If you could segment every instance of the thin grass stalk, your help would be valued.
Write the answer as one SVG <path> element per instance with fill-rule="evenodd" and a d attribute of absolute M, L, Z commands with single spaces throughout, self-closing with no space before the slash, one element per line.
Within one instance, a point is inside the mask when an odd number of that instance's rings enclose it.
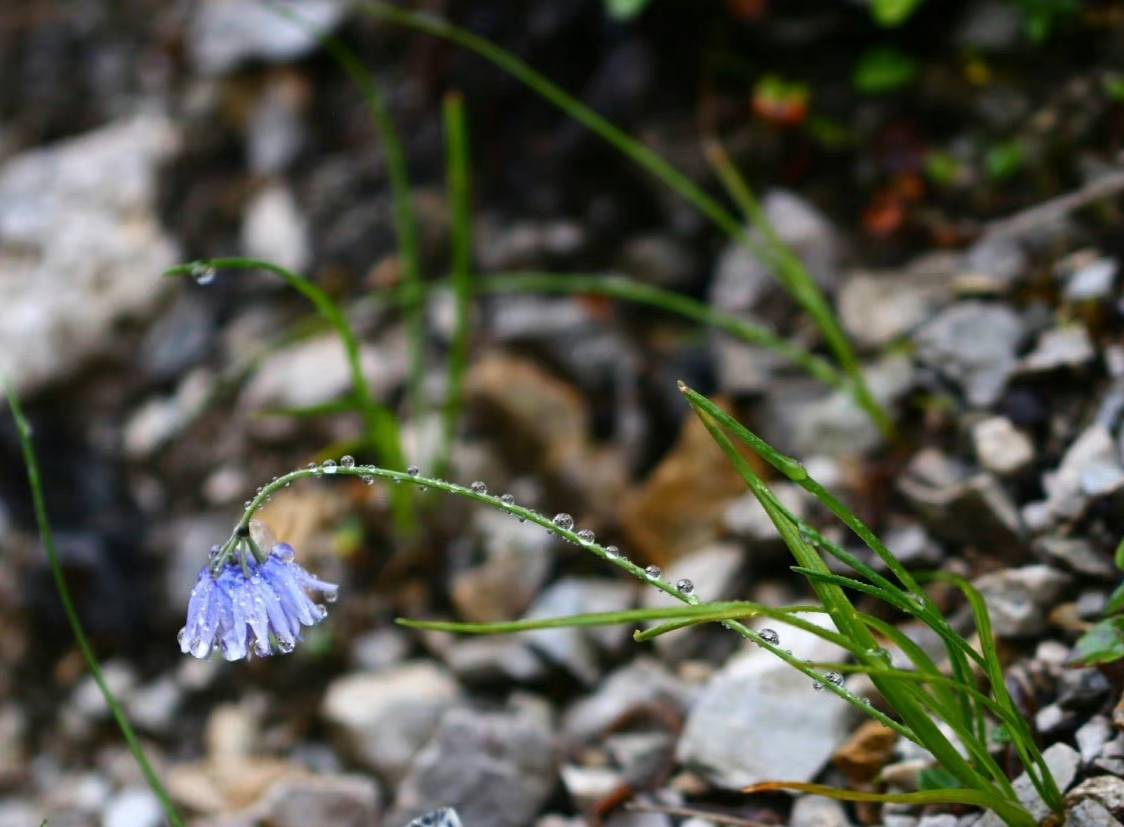
<path fill-rule="evenodd" d="M 954 775 L 964 787 L 980 790 L 1002 801 L 1007 791 L 1001 792 L 964 759 L 931 719 L 927 711 L 900 685 L 872 675 L 872 681 L 888 702 L 944 768 Z M 773 498 L 764 483 L 733 445 L 717 423 L 700 408 L 692 405 L 695 412 L 761 503 L 803 569 L 825 575 L 831 574 L 817 552 L 802 539 L 795 525 L 796 519 Z M 866 666 L 875 666 L 883 660 L 874 652 L 884 652 L 838 585 L 813 576 L 810 582 L 841 633 L 855 641 L 859 647 L 858 660 Z"/>
<path fill-rule="evenodd" d="M 448 467 L 452 445 L 463 404 L 465 376 L 469 359 L 474 286 L 472 271 L 472 239 L 470 191 L 470 156 L 463 96 L 452 91 L 444 97 L 443 110 L 446 135 L 446 148 L 449 201 L 451 206 L 451 257 L 450 280 L 455 302 L 455 326 L 448 359 L 446 399 L 443 408 L 442 442 L 437 459 L 435 476 L 444 476 Z"/>
<path fill-rule="evenodd" d="M 375 399 L 368 380 L 362 368 L 359 345 L 345 315 L 326 293 L 305 277 L 269 262 L 246 258 L 222 258 L 176 266 L 166 271 L 165 276 L 194 276 L 200 268 L 244 270 L 264 269 L 275 274 L 310 301 L 335 331 L 344 349 L 352 379 L 355 400 L 359 404 L 366 428 L 368 438 L 380 461 L 398 468 L 405 466 L 397 419 L 388 407 L 381 404 Z M 392 489 L 390 493 L 392 507 L 397 527 L 409 535 L 415 533 L 416 525 L 412 501 L 408 491 Z"/>
<path fill-rule="evenodd" d="M 764 236 L 771 255 L 770 259 L 774 272 L 804 310 L 811 316 L 826 338 L 829 346 L 852 385 L 851 390 L 857 402 L 868 414 L 887 438 L 895 437 L 894 425 L 888 414 L 873 396 L 867 384 L 857 357 L 834 312 L 829 305 L 823 293 L 798 257 L 793 255 L 776 232 L 745 181 L 729 158 L 725 150 L 717 140 L 709 140 L 706 149 L 706 156 L 729 194 L 742 210 L 745 216 Z"/>
<path fill-rule="evenodd" d="M 39 464 L 32 440 L 31 426 L 24 414 L 17 395 L 6 377 L 1 377 L 16 425 L 24 459 L 37 524 L 56 588 L 66 616 L 82 655 L 129 749 L 140 768 L 148 784 L 159 801 L 169 823 L 174 827 L 186 827 L 170 797 L 147 757 L 140 741 L 123 709 L 108 685 L 73 602 L 57 552 L 47 510 Z"/>
<path fill-rule="evenodd" d="M 747 240 L 742 223 L 686 176 L 653 151 L 568 94 L 555 84 L 507 51 L 489 41 L 433 15 L 405 10 L 377 0 L 358 0 L 353 7 L 371 16 L 447 39 L 482 56 L 526 85 L 575 120 L 619 150 L 639 166 L 670 187 L 702 212 L 735 241 L 744 244 Z M 833 318 L 824 333 L 831 348 L 842 348 L 834 354 L 843 366 L 858 364 L 849 343 Z M 852 377 L 851 390 L 865 410 L 870 405 L 880 408 L 866 389 L 861 373 L 845 370 Z M 874 419 L 883 432 L 892 433 L 888 418 L 881 414 Z M 783 272 L 778 278 L 784 285 L 789 279 Z M 824 319 L 824 315 L 812 316 L 819 325 Z"/>
<path fill-rule="evenodd" d="M 596 295 L 653 307 L 706 325 L 746 342 L 767 348 L 802 368 L 810 375 L 836 389 L 845 389 L 848 379 L 834 365 L 762 327 L 731 314 L 715 310 L 707 304 L 675 292 L 619 275 L 561 274 L 526 272 L 490 275 L 481 280 L 480 291 L 492 294 L 526 293 L 583 294 Z"/>

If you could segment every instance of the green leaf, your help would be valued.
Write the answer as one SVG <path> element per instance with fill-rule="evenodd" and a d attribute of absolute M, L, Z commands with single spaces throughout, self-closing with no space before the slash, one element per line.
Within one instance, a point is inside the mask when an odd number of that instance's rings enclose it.
<path fill-rule="evenodd" d="M 989 739 L 992 744 L 1001 745 L 1013 743 L 1014 738 L 1008 727 L 1004 724 L 999 724 L 990 732 Z"/>
<path fill-rule="evenodd" d="M 913 82 L 920 70 L 920 62 L 915 58 L 895 47 L 881 47 L 866 51 L 860 58 L 854 69 L 852 76 L 852 86 L 860 93 L 874 95 L 887 93 L 899 90 Z"/>
<path fill-rule="evenodd" d="M 1105 608 L 1104 614 L 1109 615 L 1116 614 L 1124 610 L 1124 581 L 1122 581 L 1112 593 Z"/>
<path fill-rule="evenodd" d="M 925 0 L 872 0 L 871 7 L 871 13 L 874 20 L 880 25 L 886 27 L 895 27 L 904 23 Z"/>
<path fill-rule="evenodd" d="M 629 20 L 639 15 L 650 4 L 651 0 L 605 0 L 606 8 L 609 15 L 616 20 Z"/>
<path fill-rule="evenodd" d="M 940 186 L 947 187 L 956 183 L 961 171 L 961 163 L 957 158 L 949 153 L 937 151 L 931 151 L 926 155 L 925 166 L 925 174 L 931 182 Z"/>
<path fill-rule="evenodd" d="M 941 767 L 937 766 L 923 768 L 919 775 L 919 790 L 928 791 L 960 788 L 961 784 L 955 776 Z"/>
<path fill-rule="evenodd" d="M 1077 641 L 1078 662 L 1085 666 L 1113 662 L 1124 658 L 1124 618 L 1118 617 L 1105 620 L 1097 624 Z"/>
<path fill-rule="evenodd" d="M 1124 103 L 1124 77 L 1117 75 L 1112 75 L 1102 79 L 1102 88 L 1109 97 L 1116 102 L 1120 103 Z"/>
<path fill-rule="evenodd" d="M 1022 144 L 1017 139 L 994 145 L 988 149 L 985 158 L 985 167 L 988 175 L 992 180 L 1001 181 L 1009 178 L 1016 174 L 1023 168 L 1025 161 L 1025 152 Z"/>

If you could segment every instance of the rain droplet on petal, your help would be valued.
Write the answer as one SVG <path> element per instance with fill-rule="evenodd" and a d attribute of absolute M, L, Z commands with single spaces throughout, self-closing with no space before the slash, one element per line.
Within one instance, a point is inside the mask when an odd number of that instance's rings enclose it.
<path fill-rule="evenodd" d="M 273 548 L 275 548 L 274 552 L 280 561 L 284 563 L 291 563 L 295 557 L 294 549 L 288 544 L 279 544 Z"/>
<path fill-rule="evenodd" d="M 407 468 L 407 474 L 411 477 L 415 477 L 419 476 L 420 472 L 419 467 L 412 465 Z"/>
<path fill-rule="evenodd" d="M 813 689 L 816 691 L 822 691 L 824 688 L 824 684 L 817 681 L 813 683 Z"/>
<path fill-rule="evenodd" d="M 323 592 L 323 598 L 325 602 L 330 603 L 335 603 L 338 599 L 338 592 L 336 591 Z"/>
<path fill-rule="evenodd" d="M 552 520 L 553 525 L 558 528 L 567 531 L 573 528 L 574 522 L 572 516 L 566 513 L 557 513 Z"/>
<path fill-rule="evenodd" d="M 334 474 L 337 469 L 337 465 L 335 461 L 331 459 L 327 459 L 322 462 L 321 468 L 325 474 Z"/>
<path fill-rule="evenodd" d="M 830 683 L 838 687 L 842 687 L 844 683 L 844 676 L 838 672 L 833 671 L 825 673 L 825 679 Z"/>
<path fill-rule="evenodd" d="M 605 547 L 606 556 L 612 559 L 616 559 L 620 557 L 620 551 L 618 547 L 614 545 L 610 545 Z"/>
<path fill-rule="evenodd" d="M 306 467 L 308 471 L 313 471 L 317 470 L 318 466 L 315 462 L 310 462 Z"/>
<path fill-rule="evenodd" d="M 487 488 L 486 484 L 480 481 L 473 481 L 470 486 L 470 490 L 477 494 L 483 495 L 487 493 Z"/>
<path fill-rule="evenodd" d="M 690 580 L 685 578 L 677 581 L 676 587 L 679 592 L 685 595 L 691 595 L 694 591 L 694 583 Z"/>
<path fill-rule="evenodd" d="M 370 475 L 364 475 L 362 478 L 364 483 L 368 485 L 372 485 L 375 481 L 374 477 Z"/>
<path fill-rule="evenodd" d="M 774 630 L 770 628 L 760 629 L 758 634 L 763 641 L 775 646 L 779 644 L 779 634 Z"/>
<path fill-rule="evenodd" d="M 182 646 L 186 637 L 186 627 L 182 627 L 179 631 L 177 635 L 177 642 Z"/>
<path fill-rule="evenodd" d="M 341 467 L 348 469 L 355 467 L 355 461 L 353 457 L 349 455 L 346 455 L 341 458 L 340 463 Z"/>
<path fill-rule="evenodd" d="M 645 570 L 646 575 L 653 579 L 659 579 L 662 573 L 660 568 L 656 566 L 652 565 L 653 566 L 648 566 Z"/>
<path fill-rule="evenodd" d="M 578 538 L 584 543 L 593 543 L 595 540 L 595 536 L 593 531 L 588 529 L 583 529 L 577 533 Z"/>
<path fill-rule="evenodd" d="M 515 496 L 509 493 L 504 493 L 500 498 L 501 503 L 509 507 L 514 505 L 515 501 Z"/>

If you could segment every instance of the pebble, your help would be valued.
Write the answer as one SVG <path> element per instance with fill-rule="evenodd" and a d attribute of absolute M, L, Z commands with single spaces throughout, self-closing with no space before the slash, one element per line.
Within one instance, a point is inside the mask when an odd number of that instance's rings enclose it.
<path fill-rule="evenodd" d="M 1090 799 L 1086 799 L 1079 802 L 1067 811 L 1064 827 L 1121 827 L 1121 822 L 1116 819 L 1110 811 L 1097 801 Z"/>
<path fill-rule="evenodd" d="M 1104 424 L 1096 423 L 1079 435 L 1069 446 L 1056 470 L 1044 473 L 1042 482 L 1046 495 L 1045 500 L 1030 504 L 1028 508 L 1037 507 L 1042 513 L 1036 519 L 1047 524 L 1063 521 L 1071 521 L 1081 517 L 1092 499 L 1105 496 L 1124 487 L 1124 467 L 1121 463 L 1117 447 L 1109 430 Z"/>
<path fill-rule="evenodd" d="M 958 827 L 958 819 L 956 815 L 949 813 L 939 813 L 935 814 L 923 815 L 918 823 L 918 827 Z"/>
<path fill-rule="evenodd" d="M 106 804 L 102 818 L 102 827 L 160 827 L 164 822 L 164 814 L 159 801 L 148 787 L 131 787 L 123 790 L 113 796 Z"/>
<path fill-rule="evenodd" d="M 1080 762 L 1080 756 L 1074 749 L 1063 743 L 1056 743 L 1043 751 L 1043 758 L 1059 789 L 1063 793 L 1073 785 Z M 1037 821 L 1041 822 L 1050 812 L 1048 807 L 1041 799 L 1027 775 L 1023 773 L 1014 780 L 1013 785 L 1018 799 Z M 1003 827 L 1004 822 L 991 811 L 986 811 L 976 824 L 979 827 Z"/>
<path fill-rule="evenodd" d="M 1071 790 L 1067 796 L 1067 801 L 1072 803 L 1084 800 L 1093 800 L 1101 804 L 1118 817 L 1124 816 L 1124 779 L 1111 775 L 1097 775 L 1086 779 Z"/>
<path fill-rule="evenodd" d="M 121 339 L 113 333 L 120 320 L 151 316 L 158 300 L 175 282 L 159 275 L 180 258 L 176 245 L 163 229 L 156 205 L 160 167 L 179 149 L 179 135 L 172 123 L 160 116 L 139 115 L 54 144 L 15 155 L 0 165 L 0 304 L 4 309 L 5 323 L 0 329 L 0 351 L 5 354 L 4 372 L 18 393 L 25 396 L 44 384 L 72 373 L 88 360 L 113 351 Z"/>
<path fill-rule="evenodd" d="M 1100 756 L 1104 747 L 1112 737 L 1114 732 L 1111 722 L 1106 716 L 1095 715 L 1087 722 L 1077 729 L 1074 737 L 1083 763 L 1087 765 Z M 1122 790 L 1121 799 L 1121 806 L 1124 807 L 1124 790 Z M 1124 781 L 1120 781 L 1123 786 Z"/>
<path fill-rule="evenodd" d="M 317 36 L 331 32 L 343 19 L 347 5 L 339 0 L 303 0 L 298 13 L 304 24 L 297 23 L 274 11 L 251 0 L 206 0 L 194 5 L 186 43 L 189 56 L 196 70 L 202 75 L 214 75 L 227 72 L 250 60 L 285 62 L 309 53 L 318 46 Z"/>
<path fill-rule="evenodd" d="M 620 652 L 628 639 L 628 628 L 622 624 L 598 628 L 592 627 L 543 629 L 520 634 L 527 645 L 551 663 L 560 666 L 587 685 L 595 685 L 601 674 L 599 651 Z M 566 577 L 552 583 L 535 601 L 525 616 L 527 620 L 570 616 L 582 614 L 624 611 L 634 606 L 636 587 L 628 581 Z"/>
<path fill-rule="evenodd" d="M 415 661 L 387 670 L 346 674 L 329 684 L 322 706 L 322 714 L 338 731 L 346 748 L 356 759 L 390 783 L 397 783 L 407 771 L 414 756 L 435 731 L 443 713 L 459 701 L 460 689 L 447 671 L 428 661 Z"/>
<path fill-rule="evenodd" d="M 1064 568 L 1091 578 L 1110 580 L 1115 576 L 1116 570 L 1110 555 L 1095 548 L 1092 543 L 1083 538 L 1048 535 L 1035 540 L 1033 546 L 1035 551 L 1051 562 L 1059 563 Z"/>
<path fill-rule="evenodd" d="M 410 642 L 404 632 L 398 628 L 389 627 L 377 629 L 357 636 L 351 640 L 349 647 L 350 662 L 356 671 L 374 671 L 391 668 L 402 662 L 410 651 Z"/>
<path fill-rule="evenodd" d="M 658 661 L 642 655 L 608 675 L 598 686 L 595 692 L 575 702 L 563 715 L 562 730 L 566 736 L 579 742 L 591 741 L 616 722 L 635 710 L 646 708 L 658 701 L 671 704 L 673 708 L 684 709 L 688 696 L 688 688 L 673 676 Z"/>
<path fill-rule="evenodd" d="M 691 287 L 700 271 L 700 263 L 693 249 L 672 236 L 661 234 L 646 234 L 629 239 L 623 245 L 618 262 L 619 269 L 641 281 L 672 290 L 683 290 Z"/>
<path fill-rule="evenodd" d="M 285 185 L 273 183 L 266 186 L 254 195 L 246 206 L 241 231 L 241 247 L 245 256 L 269 261 L 279 266 L 298 273 L 305 271 L 311 262 L 311 246 L 308 223 L 290 189 Z"/>
<path fill-rule="evenodd" d="M 375 827 L 378 823 L 382 805 L 379 788 L 371 778 L 361 775 L 317 776 L 285 778 L 275 783 L 255 808 L 264 815 L 265 822 L 274 827 L 308 827 L 312 825 L 330 825 L 334 827 Z"/>
<path fill-rule="evenodd" d="M 122 444 L 126 455 L 133 459 L 145 459 L 183 432 L 205 409 L 212 396 L 215 385 L 215 379 L 209 370 L 201 368 L 190 372 L 178 386 L 175 392 L 169 397 L 152 396 L 130 415 L 122 430 Z"/>
<path fill-rule="evenodd" d="M 27 730 L 27 721 L 25 713 L 16 703 L 5 702 L 0 705 L 0 784 L 6 783 L 17 778 L 26 770 L 26 759 L 23 739 Z"/>
<path fill-rule="evenodd" d="M 169 673 L 161 676 L 151 683 L 139 687 L 130 693 L 125 707 L 130 719 L 137 726 L 152 733 L 164 734 L 168 732 L 176 720 L 176 714 L 183 700 L 183 691 L 173 675 Z"/>
<path fill-rule="evenodd" d="M 1020 363 L 1017 373 L 1030 376 L 1049 373 L 1061 369 L 1075 369 L 1087 366 L 1096 358 L 1096 351 L 1087 329 L 1083 325 L 1071 324 L 1044 332 L 1036 346 Z"/>
<path fill-rule="evenodd" d="M 482 713 L 463 709 L 451 709 L 445 714 L 431 740 L 415 759 L 398 790 L 394 809 L 384 822 L 388 824 L 404 824 L 412 818 L 432 809 L 436 802 L 456 808 L 463 824 L 475 827 L 525 827 L 539 814 L 558 782 L 559 748 L 551 734 L 536 724 L 511 715 Z"/>
<path fill-rule="evenodd" d="M 810 795 L 804 795 L 797 798 L 793 804 L 789 818 L 789 827 L 850 827 L 851 822 L 842 803 L 833 799 L 822 796 Z"/>
<path fill-rule="evenodd" d="M 752 492 L 747 492 L 728 504 L 721 519 L 724 527 L 735 537 L 745 541 L 756 556 L 771 550 L 776 551 L 784 549 L 783 541 L 776 527 L 763 507 Z M 781 503 L 800 519 L 807 519 L 809 515 L 809 496 L 796 483 L 778 482 L 771 485 L 771 489 Z"/>
<path fill-rule="evenodd" d="M 484 556 L 475 566 L 454 572 L 452 587 L 452 600 L 459 616 L 466 622 L 496 622 L 513 620 L 521 615 L 539 592 L 553 567 L 557 543 L 550 535 L 537 531 L 528 531 L 526 527 L 503 512 L 485 508 L 474 511 L 472 518 L 472 531 L 480 540 Z"/>
<path fill-rule="evenodd" d="M 884 531 L 881 538 L 886 547 L 900 563 L 911 569 L 936 569 L 940 567 L 945 558 L 944 551 L 929 535 L 922 526 L 915 524 L 890 523 Z M 879 558 L 875 558 L 871 564 L 877 571 L 886 571 L 886 564 Z"/>
<path fill-rule="evenodd" d="M 1057 702 L 1062 708 L 1069 710 L 1084 710 L 1096 708 L 1112 694 L 1112 684 L 1098 668 L 1069 668 L 1061 671 L 1058 677 Z"/>
<path fill-rule="evenodd" d="M 877 272 L 859 271 L 849 275 L 840 288 L 838 300 L 839 315 L 844 327 L 856 343 L 869 349 L 879 349 L 905 336 L 928 319 L 950 299 L 949 285 L 957 270 L 959 255 L 938 252 L 918 258 L 901 271 Z"/>
<path fill-rule="evenodd" d="M 916 453 L 898 482 L 899 490 L 916 511 L 923 515 L 925 524 L 935 535 L 952 542 L 986 546 L 1009 562 L 1021 562 L 1026 559 L 1025 530 L 1020 514 L 1011 496 L 994 477 L 986 473 L 974 473 L 962 464 L 933 448 L 926 448 Z"/>
<path fill-rule="evenodd" d="M 998 401 L 1018 363 L 1017 350 L 1024 336 L 1023 321 L 1016 312 L 1004 305 L 989 304 L 978 301 L 963 301 L 951 306 L 918 330 L 914 337 L 919 359 L 945 375 L 961 387 L 970 406 L 978 408 L 989 407 Z"/>
<path fill-rule="evenodd" d="M 1007 569 L 985 575 L 975 580 L 974 584 L 981 593 L 989 609 L 995 634 L 1001 637 L 1023 637 L 1038 634 L 1046 629 L 1046 615 L 1071 580 L 1069 576 L 1046 565 L 1031 565 L 1026 567 Z"/>
<path fill-rule="evenodd" d="M 1078 302 L 1104 300 L 1111 297 L 1114 283 L 1119 267 L 1118 262 L 1113 258 L 1101 258 L 1085 264 L 1074 271 L 1066 281 L 1063 295 L 1067 301 Z"/>
<path fill-rule="evenodd" d="M 1034 445 L 1026 433 L 1020 430 L 1006 417 L 995 416 L 983 419 L 975 423 L 971 429 L 971 436 L 976 456 L 983 468 L 1001 477 L 1017 476 L 1028 468 L 1035 459 Z"/>
<path fill-rule="evenodd" d="M 255 103 L 247 125 L 246 140 L 247 165 L 251 171 L 259 175 L 278 175 L 290 166 L 306 143 L 305 117 L 312 94 L 311 84 L 302 75 L 283 71 L 269 77 L 261 95 Z"/>
<path fill-rule="evenodd" d="M 840 698 L 815 690 L 811 679 L 754 645 L 731 658 L 706 685 L 688 715 L 678 748 L 678 759 L 722 789 L 737 790 L 756 783 L 779 778 L 794 781 L 812 781 L 850 731 L 849 705 Z M 781 628 L 781 644 L 798 658 L 820 661 L 839 660 L 844 652 L 806 631 L 785 627 Z M 823 615 L 806 615 L 811 622 L 824 623 Z M 744 744 L 756 744 L 753 750 L 744 749 Z"/>
<path fill-rule="evenodd" d="M 544 678 L 548 670 L 546 664 L 529 646 L 526 641 L 512 636 L 484 636 L 460 640 L 443 651 L 442 656 L 450 669 L 459 680 L 466 684 L 495 684 L 507 681 L 522 684 L 535 682 Z"/>

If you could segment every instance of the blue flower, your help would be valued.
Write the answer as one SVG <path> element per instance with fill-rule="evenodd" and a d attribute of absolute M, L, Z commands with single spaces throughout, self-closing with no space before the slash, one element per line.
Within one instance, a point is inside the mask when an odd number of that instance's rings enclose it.
<path fill-rule="evenodd" d="M 339 586 L 318 579 L 294 562 L 294 552 L 290 544 L 274 544 L 267 557 L 260 563 L 250 554 L 240 551 L 216 572 L 209 564 L 200 573 L 189 602 L 186 624 L 179 636 L 181 652 L 206 659 L 217 646 L 227 660 L 234 661 L 254 655 L 269 656 L 275 648 L 282 653 L 292 652 L 300 638 L 301 627 L 314 625 L 326 617 L 328 611 L 309 597 L 308 590 L 320 592 L 327 602 L 334 602 Z"/>

